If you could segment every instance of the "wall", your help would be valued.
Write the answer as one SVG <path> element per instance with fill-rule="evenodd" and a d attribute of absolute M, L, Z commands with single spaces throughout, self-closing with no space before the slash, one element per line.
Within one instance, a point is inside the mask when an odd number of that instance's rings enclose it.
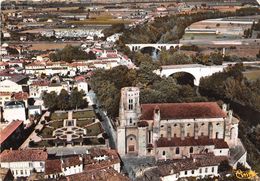
<path fill-rule="evenodd" d="M 74 174 L 83 172 L 83 165 L 82 164 L 80 165 L 72 166 L 70 167 L 62 168 L 62 170 L 65 176 L 71 175 Z"/>
<path fill-rule="evenodd" d="M 12 172 L 15 178 L 20 177 L 26 177 L 24 176 L 28 177 L 35 168 L 36 172 L 44 172 L 45 166 L 45 162 L 43 161 L 25 161 L 23 162 L 4 162 L 0 163 L 2 168 L 9 168 Z"/>

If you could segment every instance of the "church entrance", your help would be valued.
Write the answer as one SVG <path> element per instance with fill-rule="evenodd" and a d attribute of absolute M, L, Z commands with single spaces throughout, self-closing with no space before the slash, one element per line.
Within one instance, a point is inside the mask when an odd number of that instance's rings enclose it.
<path fill-rule="evenodd" d="M 128 148 L 128 152 L 134 152 L 135 150 L 135 146 L 133 145 L 129 145 Z"/>

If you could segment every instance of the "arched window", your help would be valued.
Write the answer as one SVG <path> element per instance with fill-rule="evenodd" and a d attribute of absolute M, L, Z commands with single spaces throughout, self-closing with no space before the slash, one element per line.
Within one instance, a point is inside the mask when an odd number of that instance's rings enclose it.
<path fill-rule="evenodd" d="M 178 126 L 176 125 L 178 124 L 174 124 L 174 127 Z"/>
<path fill-rule="evenodd" d="M 180 153 L 179 146 L 178 148 L 177 146 L 176 151 L 175 153 L 178 154 Z"/>
<path fill-rule="evenodd" d="M 208 149 L 205 149 L 205 153 L 208 153 Z"/>
<path fill-rule="evenodd" d="M 132 124 L 132 118 L 129 119 L 130 124 Z"/>
<path fill-rule="evenodd" d="M 193 153 L 193 147 L 190 147 L 190 153 Z"/>
<path fill-rule="evenodd" d="M 217 131 L 216 133 L 216 139 L 218 139 L 218 137 L 219 133 Z"/>
<path fill-rule="evenodd" d="M 163 151 L 162 153 L 163 157 L 165 155 L 165 151 Z"/>

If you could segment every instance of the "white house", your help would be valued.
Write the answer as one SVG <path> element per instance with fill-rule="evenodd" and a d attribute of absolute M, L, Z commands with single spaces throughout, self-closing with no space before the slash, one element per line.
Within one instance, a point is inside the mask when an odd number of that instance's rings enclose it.
<path fill-rule="evenodd" d="M 28 150 L 5 150 L 1 153 L 0 158 L 1 162 L 0 163 L 1 168 L 6 168 L 10 169 L 13 174 L 15 178 L 22 177 L 26 177 L 30 176 L 33 171 L 40 172 L 44 172 L 45 166 L 45 161 L 48 157 L 48 155 L 46 151 L 40 150 L 30 149 Z"/>
<path fill-rule="evenodd" d="M 163 181 L 176 181 L 182 178 L 194 177 L 195 178 L 203 178 L 208 177 L 212 178 L 218 176 L 218 170 L 219 164 L 223 161 L 227 160 L 227 156 L 214 156 L 214 154 L 196 154 L 191 157 L 190 159 L 170 160 L 160 161 L 155 164 L 155 165 L 147 167 L 141 167 L 137 170 L 136 174 L 137 180 L 141 180 L 146 177 L 146 175 L 153 173 L 154 178 L 159 178 Z"/>
<path fill-rule="evenodd" d="M 0 82 L 0 88 L 1 92 L 22 92 L 22 85 L 20 85 L 10 80 L 4 80 Z"/>
<path fill-rule="evenodd" d="M 25 106 L 22 102 L 18 101 L 9 101 L 5 103 L 3 110 L 3 116 L 4 120 L 10 122 L 14 120 L 17 120 L 26 121 L 26 117 Z"/>
<path fill-rule="evenodd" d="M 61 166 L 62 172 L 63 172 L 65 176 L 71 175 L 83 172 L 83 158 L 79 156 L 73 156 L 71 157 L 66 158 L 62 159 L 61 160 L 61 164 L 62 162 Z"/>

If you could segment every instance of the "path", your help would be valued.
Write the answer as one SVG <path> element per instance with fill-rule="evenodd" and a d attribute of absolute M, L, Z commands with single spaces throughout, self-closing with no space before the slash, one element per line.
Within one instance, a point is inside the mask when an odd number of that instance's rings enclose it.
<path fill-rule="evenodd" d="M 41 121 L 45 120 L 45 118 L 44 120 L 45 116 L 50 116 L 50 112 L 46 111 L 48 112 L 45 112 L 42 116 L 40 120 L 35 127 L 33 132 L 31 134 L 20 147 L 22 149 L 27 148 L 29 146 L 29 142 L 32 140 L 36 142 L 41 141 L 41 139 L 38 135 L 37 137 L 37 133 L 34 131 L 38 129 L 39 130 L 41 130 L 42 129 L 44 125 L 40 123 L 42 122 Z"/>

